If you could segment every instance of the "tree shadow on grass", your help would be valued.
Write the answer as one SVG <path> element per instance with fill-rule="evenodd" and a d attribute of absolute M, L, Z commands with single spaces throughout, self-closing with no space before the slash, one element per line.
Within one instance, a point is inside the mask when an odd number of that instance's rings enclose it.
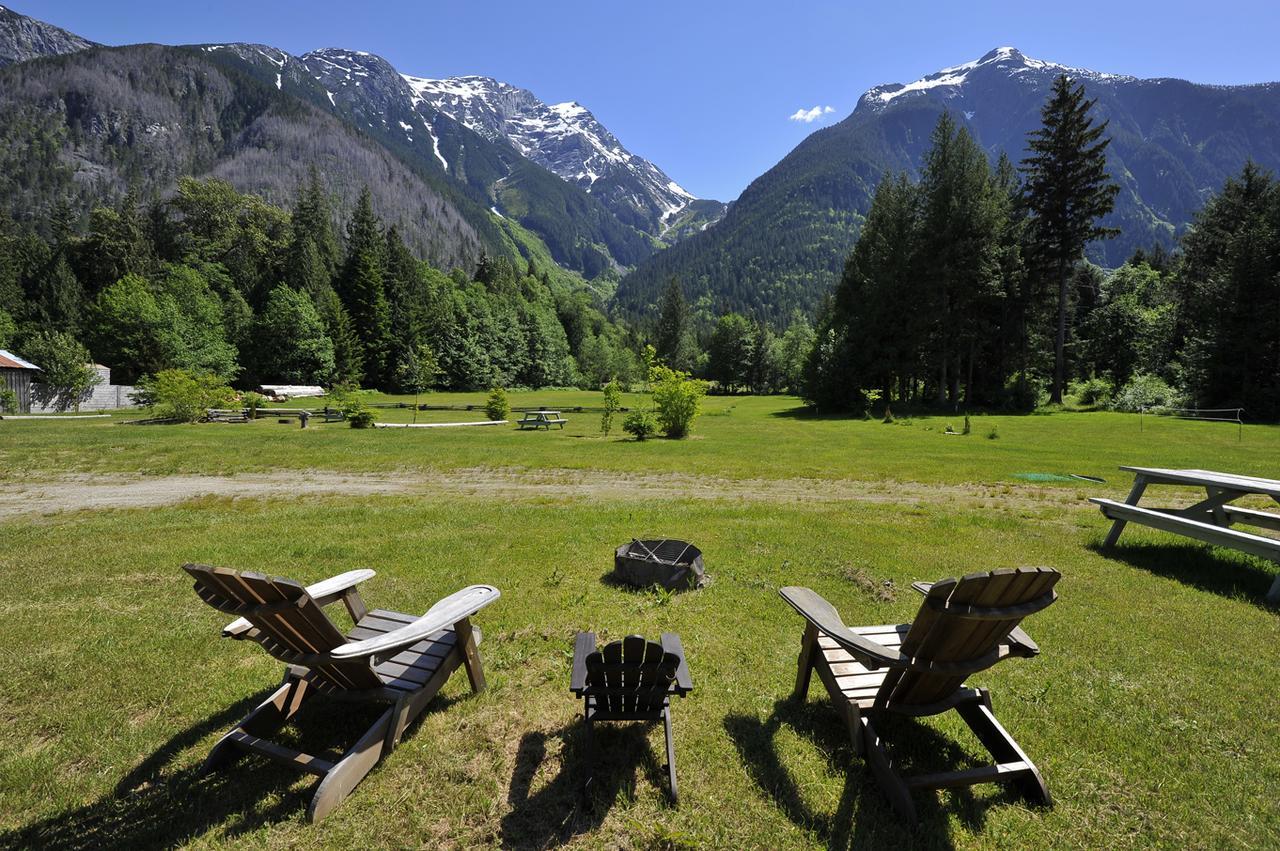
<path fill-rule="evenodd" d="M 982 829 L 987 809 L 994 804 L 1020 800 L 1006 785 L 987 787 L 980 798 L 968 787 L 949 790 L 945 808 L 936 792 L 917 792 L 912 795 L 920 818 L 917 826 L 903 821 L 892 808 L 862 759 L 855 754 L 847 732 L 828 701 L 812 702 L 789 699 L 776 702 L 773 713 L 763 721 L 751 715 L 730 715 L 723 723 L 752 779 L 797 826 L 816 835 L 830 849 L 869 849 L 910 847 L 953 848 L 948 819 L 953 815 L 972 832 Z M 887 715 L 879 720 L 878 730 L 891 744 L 893 758 L 907 775 L 962 768 L 978 763 L 956 743 L 915 719 Z M 810 743 L 836 771 L 847 775 L 835 812 L 817 811 L 806 801 L 800 787 L 779 753 L 775 737 L 784 726 Z"/>
<path fill-rule="evenodd" d="M 272 686 L 180 731 L 131 770 L 111 791 L 90 804 L 53 815 L 19 829 L 0 834 L 0 849 L 56 849 L 63 851 L 170 848 L 190 842 L 213 830 L 230 840 L 272 823 L 303 816 L 318 782 L 316 778 L 246 754 L 230 765 L 204 776 L 199 770 L 215 739 L 209 737 L 231 729 L 276 689 Z M 320 698 L 308 703 L 272 740 L 327 758 L 337 759 L 368 727 L 386 707 L 342 704 Z M 429 709 L 437 711 L 452 701 L 438 696 Z M 425 712 L 406 731 L 406 738 L 420 722 Z"/>
<path fill-rule="evenodd" d="M 631 723 L 621 726 L 598 723 L 595 730 L 596 747 L 590 747 L 582 721 L 549 732 L 533 731 L 521 737 L 508 799 L 511 809 L 500 825 L 503 849 L 541 849 L 564 844 L 599 827 L 618 798 L 635 798 L 638 767 L 645 781 L 665 791 L 666 777 L 646 737 L 653 724 Z M 556 769 L 555 776 L 548 781 L 539 776 Z M 548 751 L 558 744 L 557 755 Z"/>
<path fill-rule="evenodd" d="M 1270 608 L 1265 599 L 1277 575 L 1265 567 L 1263 560 L 1244 554 L 1191 542 L 1183 543 L 1126 543 L 1122 541 L 1107 549 L 1098 542 L 1089 543 L 1089 548 L 1104 558 L 1146 571 L 1152 574 L 1169 578 L 1190 586 L 1229 598 L 1247 600 L 1261 607 Z"/>

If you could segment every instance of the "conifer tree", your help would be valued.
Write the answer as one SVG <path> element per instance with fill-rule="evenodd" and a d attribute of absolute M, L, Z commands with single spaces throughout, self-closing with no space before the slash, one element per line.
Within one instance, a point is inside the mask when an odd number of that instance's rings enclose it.
<path fill-rule="evenodd" d="M 1054 340 L 1054 372 L 1051 387 L 1051 402 L 1061 403 L 1066 376 L 1066 345 L 1070 274 L 1089 240 L 1112 237 L 1119 231 L 1098 225 L 1098 220 L 1112 211 L 1119 188 L 1106 172 L 1106 151 L 1111 139 L 1104 135 L 1109 122 L 1095 123 L 1090 113 L 1096 101 L 1086 99 L 1083 84 L 1074 84 L 1064 73 L 1055 80 L 1050 97 L 1042 109 L 1042 127 L 1028 134 L 1029 155 L 1021 164 L 1025 176 L 1024 197 L 1030 216 L 1031 245 L 1039 271 L 1056 286 L 1057 307 Z"/>
<path fill-rule="evenodd" d="M 347 254 L 338 292 L 353 324 L 360 343 L 364 383 L 368 386 L 383 386 L 387 384 L 387 357 L 390 317 L 385 291 L 385 246 L 378 219 L 373 211 L 370 191 L 366 187 L 361 194 L 348 228 Z"/>
<path fill-rule="evenodd" d="M 677 278 L 671 277 L 659 303 L 659 313 L 655 343 L 655 349 L 660 360 L 673 369 L 686 371 L 690 369 L 694 358 L 690 330 L 689 312 L 681 284 Z"/>
<path fill-rule="evenodd" d="M 334 370 L 329 382 L 339 385 L 358 385 L 364 373 L 360 342 L 350 317 L 337 294 L 332 288 L 327 288 L 317 300 L 317 308 L 333 346 Z"/>

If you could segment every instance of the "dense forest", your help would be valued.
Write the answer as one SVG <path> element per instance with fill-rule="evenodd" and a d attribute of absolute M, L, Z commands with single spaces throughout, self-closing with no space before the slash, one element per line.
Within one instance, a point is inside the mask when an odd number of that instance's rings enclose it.
<path fill-rule="evenodd" d="M 26 352 L 33 360 L 62 361 L 68 349 L 112 367 L 116 382 L 128 383 L 170 367 L 208 373 L 249 388 L 261 382 L 351 384 L 401 391 L 418 383 L 421 363 L 431 363 L 429 386 L 462 389 L 502 386 L 596 385 L 615 376 L 629 382 L 637 376 L 636 342 L 602 314 L 586 291 L 575 291 L 530 261 L 521 269 L 507 259 L 482 256 L 473 273 L 443 272 L 414 257 L 395 225 L 385 226 L 376 216 L 367 190 L 345 216 L 335 216 L 330 195 L 315 171 L 300 185 L 291 211 L 276 207 L 216 179 L 182 179 L 174 198 L 142 204 L 130 193 L 117 206 L 94 208 L 82 232 L 68 204 L 60 205 L 47 222 L 19 225 L 6 216 L 0 229 L 0 345 Z M 333 227 L 334 217 L 346 218 L 345 239 Z"/>
<path fill-rule="evenodd" d="M 1250 162 L 1201 210 L 1176 251 L 1140 251 L 1110 275 L 1082 260 L 1085 241 L 1110 234 L 1096 222 L 1107 213 L 1114 191 L 1105 174 L 1106 125 L 1090 122 L 1090 103 L 1064 79 L 1044 110 L 1045 126 L 1033 134 L 1030 157 L 1017 167 L 1003 156 L 993 168 L 968 132 L 944 113 L 936 125 L 919 182 L 903 174 L 880 182 L 863 229 L 818 323 L 817 340 L 806 367 L 804 394 L 822 409 L 867 411 L 876 400 L 934 406 L 950 410 L 996 408 L 1025 410 L 1070 394 L 1085 404 L 1111 403 L 1130 411 L 1144 404 L 1180 407 L 1244 407 L 1250 419 L 1280 418 L 1280 184 Z"/>

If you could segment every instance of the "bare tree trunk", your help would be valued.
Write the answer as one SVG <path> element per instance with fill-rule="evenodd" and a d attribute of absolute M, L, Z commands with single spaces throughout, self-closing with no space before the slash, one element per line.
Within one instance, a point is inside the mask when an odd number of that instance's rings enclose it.
<path fill-rule="evenodd" d="M 1059 261 L 1058 274 L 1059 291 L 1058 296 L 1058 309 L 1057 326 L 1055 338 L 1055 361 L 1053 385 L 1052 385 L 1050 402 L 1059 405 L 1062 401 L 1065 378 L 1065 347 L 1067 324 L 1068 290 L 1068 279 L 1065 261 Z"/>

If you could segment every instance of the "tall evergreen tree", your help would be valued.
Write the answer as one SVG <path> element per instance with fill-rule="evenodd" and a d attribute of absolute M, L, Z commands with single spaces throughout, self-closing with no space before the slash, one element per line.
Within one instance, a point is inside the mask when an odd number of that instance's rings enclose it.
<path fill-rule="evenodd" d="M 1051 95 L 1042 110 L 1042 126 L 1028 135 L 1029 156 L 1022 161 L 1025 203 L 1030 213 L 1031 243 L 1038 270 L 1056 284 L 1057 302 L 1051 401 L 1061 403 L 1066 376 L 1066 348 L 1071 272 L 1089 241 L 1114 236 L 1118 231 L 1098 225 L 1098 220 L 1112 211 L 1119 188 L 1106 172 L 1106 151 L 1111 139 L 1104 135 L 1109 122 L 1095 123 L 1090 114 L 1096 101 L 1086 99 L 1083 84 L 1075 84 L 1064 74 L 1056 78 Z"/>
<path fill-rule="evenodd" d="M 333 346 L 334 371 L 327 379 L 331 384 L 346 385 L 358 385 L 364 373 L 361 345 L 353 323 L 340 298 L 332 288 L 328 288 L 317 299 L 317 309 Z"/>
<path fill-rule="evenodd" d="M 368 386 L 384 386 L 388 383 L 387 358 L 390 333 L 390 314 L 385 292 L 385 245 L 378 220 L 372 209 L 371 195 L 367 187 L 361 194 L 348 228 L 348 240 L 346 260 L 339 281 L 338 292 L 355 328 L 360 341 L 364 383 Z"/>
<path fill-rule="evenodd" d="M 689 310 L 684 296 L 683 289 L 678 279 L 672 277 L 669 281 L 659 305 L 659 312 L 655 343 L 655 348 L 658 358 L 664 363 L 674 369 L 687 371 L 692 368 L 694 357 L 693 344 L 691 338 Z"/>

